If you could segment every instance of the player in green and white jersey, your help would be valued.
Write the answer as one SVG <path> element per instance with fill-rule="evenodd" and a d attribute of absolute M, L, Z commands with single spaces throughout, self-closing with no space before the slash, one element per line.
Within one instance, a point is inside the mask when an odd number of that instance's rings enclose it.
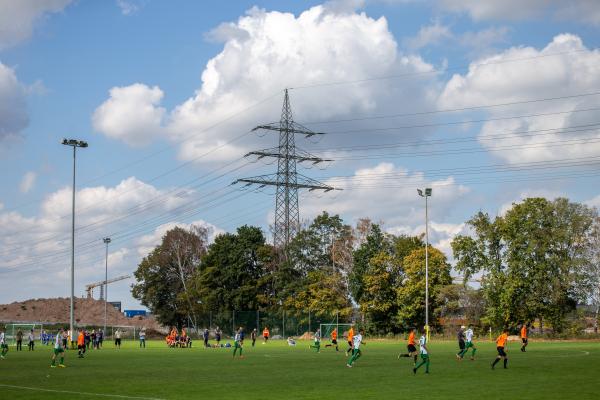
<path fill-rule="evenodd" d="M 365 344 L 367 344 L 362 341 L 363 339 L 364 329 L 360 329 L 359 334 L 353 336 L 353 343 L 352 354 L 349 360 L 348 359 L 347 367 L 351 368 L 353 363 L 359 358 L 360 358 L 362 354 L 360 349 L 360 345 L 364 343 Z"/>
<path fill-rule="evenodd" d="M 314 337 L 314 344 L 309 346 L 311 348 L 313 348 L 317 350 L 315 351 L 319 354 L 321 345 L 320 347 L 321 334 L 320 329 L 318 329 L 315 334 Z"/>
<path fill-rule="evenodd" d="M 474 333 L 471 325 L 470 324 L 468 328 L 465 332 L 465 336 L 466 340 L 465 347 L 459 354 L 461 360 L 471 347 L 472 350 L 470 360 L 474 360 L 474 357 L 477 350 L 473 343 L 473 339 Z"/>
<path fill-rule="evenodd" d="M 7 344 L 6 343 L 5 338 L 5 334 L 4 330 L 1 330 L 0 333 L 0 346 L 1 350 L 0 355 L 0 359 L 4 359 L 9 349 Z"/>
<path fill-rule="evenodd" d="M 234 338 L 234 346 L 233 357 L 235 358 L 236 353 L 239 348 L 239 352 L 240 358 L 244 358 L 242 354 L 243 352 L 243 341 L 244 337 L 243 333 L 243 329 L 240 327 L 237 331 Z"/>
<path fill-rule="evenodd" d="M 420 352 L 421 361 L 413 368 L 413 372 L 415 375 L 417 371 L 421 366 L 425 365 L 425 373 L 428 374 L 429 372 L 430 361 L 427 346 L 427 342 L 426 335 L 424 332 L 423 334 L 419 340 Z"/>
<path fill-rule="evenodd" d="M 53 352 L 51 368 L 55 368 L 56 366 L 55 364 L 57 356 L 60 354 L 60 362 L 58 367 L 65 368 L 64 361 L 64 351 L 65 349 L 63 345 L 63 337 L 64 331 L 61 327 L 55 338 L 55 343 L 53 348 Z"/>

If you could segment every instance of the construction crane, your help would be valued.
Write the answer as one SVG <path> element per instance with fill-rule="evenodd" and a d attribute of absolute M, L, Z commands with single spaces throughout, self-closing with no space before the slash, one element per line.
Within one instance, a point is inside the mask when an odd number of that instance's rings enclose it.
<path fill-rule="evenodd" d="M 100 296 L 100 300 L 104 300 L 104 285 L 115 282 L 130 278 L 133 276 L 129 275 L 123 275 L 108 280 L 104 280 L 94 283 L 86 285 L 86 288 L 87 298 L 93 298 L 93 292 L 94 288 L 100 286 L 101 290 Z"/>

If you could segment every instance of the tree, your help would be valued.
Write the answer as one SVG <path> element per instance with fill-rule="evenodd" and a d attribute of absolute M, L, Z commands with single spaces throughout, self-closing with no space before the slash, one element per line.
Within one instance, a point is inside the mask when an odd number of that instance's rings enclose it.
<path fill-rule="evenodd" d="M 188 230 L 178 227 L 170 230 L 163 236 L 162 241 L 151 253 L 142 260 L 134 274 L 136 282 L 132 287 L 132 295 L 150 310 L 161 324 L 181 326 L 188 320 L 195 326 L 195 300 L 189 290 L 189 286 L 193 277 L 200 266 L 202 259 L 206 253 L 207 239 L 207 231 L 204 227 L 193 226 Z"/>
<path fill-rule="evenodd" d="M 361 244 L 359 248 L 355 250 L 353 255 L 354 261 L 352 268 L 349 275 L 349 287 L 353 300 L 360 305 L 365 289 L 364 277 L 369 269 L 369 264 L 370 260 L 382 252 L 389 253 L 391 247 L 388 239 L 379 226 L 372 223 L 370 231 L 367 235 L 365 241 Z"/>
<path fill-rule="evenodd" d="M 425 322 L 425 248 L 420 248 L 412 251 L 403 261 L 404 277 L 404 283 L 397 289 L 398 317 L 404 327 L 415 326 L 424 326 Z M 436 310 L 439 309 L 438 300 L 438 296 L 443 287 L 451 283 L 450 268 L 445 255 L 439 250 L 430 246 L 428 255 L 429 277 L 429 295 L 430 325 L 435 327 L 439 315 Z"/>
<path fill-rule="evenodd" d="M 556 332 L 564 330 L 565 317 L 585 296 L 582 288 L 589 265 L 588 253 L 590 233 L 595 212 L 586 206 L 563 199 L 549 201 L 543 198 L 529 198 L 511 208 L 504 217 L 498 217 L 492 222 L 486 214 L 479 213 L 467 223 L 475 230 L 471 237 L 457 236 L 452 243 L 457 270 L 462 271 L 466 278 L 478 272 L 483 273 L 482 288 L 486 303 L 485 320 L 495 326 L 514 326 L 537 318 L 549 321 Z"/>

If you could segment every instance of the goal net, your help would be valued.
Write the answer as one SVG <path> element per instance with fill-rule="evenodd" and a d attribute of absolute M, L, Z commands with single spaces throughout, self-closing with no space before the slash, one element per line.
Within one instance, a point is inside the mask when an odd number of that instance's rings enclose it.
<path fill-rule="evenodd" d="M 352 326 L 352 324 L 346 323 L 329 323 L 327 324 L 320 324 L 319 326 L 321 334 L 321 339 L 331 339 L 332 332 L 336 329 L 337 333 L 338 341 L 343 340 L 344 335 Z"/>
<path fill-rule="evenodd" d="M 32 329 L 34 333 L 34 337 L 36 341 L 40 339 L 42 328 L 42 324 L 30 323 L 15 323 L 11 324 L 6 324 L 6 336 L 7 342 L 10 338 L 13 344 L 16 344 L 19 337 L 21 338 L 23 344 L 27 345 L 29 341 L 29 335 Z"/>

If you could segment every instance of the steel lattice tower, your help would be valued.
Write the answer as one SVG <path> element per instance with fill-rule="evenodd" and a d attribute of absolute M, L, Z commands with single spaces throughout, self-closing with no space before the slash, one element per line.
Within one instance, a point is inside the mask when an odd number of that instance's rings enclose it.
<path fill-rule="evenodd" d="M 278 167 L 277 174 L 264 175 L 248 178 L 237 179 L 234 183 L 244 183 L 248 186 L 254 184 L 260 187 L 269 186 L 276 186 L 275 222 L 274 233 L 274 244 L 277 249 L 284 251 L 279 253 L 285 256 L 287 246 L 300 229 L 300 218 L 298 194 L 299 189 L 332 191 L 334 188 L 297 173 L 296 166 L 298 162 L 311 162 L 315 164 L 325 161 L 330 161 L 312 155 L 295 147 L 295 134 L 301 134 L 306 137 L 325 134 L 321 132 L 314 132 L 303 126 L 293 121 L 293 116 L 289 98 L 288 89 L 284 90 L 284 100 L 279 124 L 262 125 L 255 127 L 253 131 L 261 129 L 279 132 L 279 147 L 251 152 L 245 156 L 257 156 L 258 158 L 271 157 L 278 159 Z"/>

